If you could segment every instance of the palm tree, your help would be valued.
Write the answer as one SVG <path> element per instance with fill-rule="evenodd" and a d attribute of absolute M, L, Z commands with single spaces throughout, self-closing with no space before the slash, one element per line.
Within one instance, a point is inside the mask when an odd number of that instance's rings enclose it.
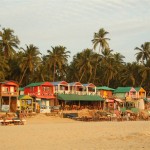
<path fill-rule="evenodd" d="M 119 81 L 121 74 L 120 73 L 122 69 L 123 68 L 125 63 L 124 64 L 123 58 L 126 58 L 124 56 L 119 53 L 113 53 L 115 54 L 111 54 L 111 59 L 110 63 L 111 61 L 112 71 L 114 68 L 115 72 L 114 70 L 115 73 L 113 78 L 111 78 L 109 85 L 110 86 L 115 88 L 119 86 L 123 86 L 121 85 L 120 84 L 120 79 Z M 111 74 L 114 72 L 110 71 L 113 72 Z"/>
<path fill-rule="evenodd" d="M 55 46 L 57 47 L 52 47 L 52 50 L 47 50 L 48 54 L 47 56 L 48 58 L 48 64 L 50 68 L 53 67 L 53 83 L 55 80 L 56 72 L 60 72 L 62 69 L 63 65 L 67 65 L 69 55 L 67 55 L 71 52 L 67 51 L 66 52 L 66 47 L 60 46 Z"/>
<path fill-rule="evenodd" d="M 109 86 L 111 80 L 114 79 L 117 74 L 118 67 L 114 59 L 113 54 L 112 55 L 113 50 L 108 49 L 104 49 L 102 52 L 102 57 L 101 66 L 103 75 L 102 79 L 103 77 L 103 84 L 104 84 L 108 86 Z"/>
<path fill-rule="evenodd" d="M 80 76 L 79 78 L 79 76 L 78 69 L 76 65 L 76 60 L 74 59 L 76 59 L 74 55 L 73 61 L 69 63 L 71 64 L 68 66 L 66 72 L 67 70 L 67 74 L 66 78 L 67 80 L 65 81 L 70 82 L 74 82 L 79 81 Z"/>
<path fill-rule="evenodd" d="M 146 64 L 144 63 L 145 59 L 147 62 L 150 58 L 150 42 L 145 42 L 145 43 L 141 45 L 141 48 L 137 47 L 134 49 L 140 51 L 134 55 L 136 55 L 136 59 L 139 63 L 140 60 L 142 63 L 142 64 Z"/>
<path fill-rule="evenodd" d="M 0 53 L 0 81 L 6 80 L 5 79 L 5 78 L 7 75 L 7 73 L 9 70 L 10 69 L 8 64 L 8 60 L 6 60 L 4 56 Z"/>
<path fill-rule="evenodd" d="M 117 62 L 115 63 L 124 64 L 123 58 L 124 59 L 125 58 L 122 54 L 118 53 L 114 53 L 116 54 L 113 54 L 114 60 Z"/>
<path fill-rule="evenodd" d="M 124 85 L 129 86 L 139 86 L 139 74 L 140 66 L 135 62 L 131 63 L 129 63 L 125 64 L 125 66 L 121 68 L 120 78 L 120 82 Z"/>
<path fill-rule="evenodd" d="M 14 31 L 8 28 L 8 29 L 3 28 L 2 30 L 4 31 L 0 33 L 0 38 L 1 36 L 0 43 L 0 47 L 2 50 L 4 54 L 5 58 L 12 58 L 15 53 L 15 48 L 18 48 L 18 46 L 20 42 L 17 36 L 13 35 L 14 33 Z"/>
<path fill-rule="evenodd" d="M 150 75 L 150 60 L 148 60 L 146 64 L 143 66 L 143 64 L 139 70 L 139 74 L 140 74 L 142 79 L 139 81 L 141 81 L 140 86 L 143 86 L 144 82 L 146 86 L 147 84 L 148 86 Z"/>
<path fill-rule="evenodd" d="M 106 35 L 110 33 L 106 31 L 102 28 L 97 32 L 99 33 L 94 33 L 94 37 L 92 41 L 93 45 L 93 49 L 95 50 L 99 44 L 99 52 L 105 49 L 109 48 L 109 45 L 107 41 L 111 39 L 107 38 L 106 39 Z"/>
<path fill-rule="evenodd" d="M 100 78 L 98 77 L 97 76 L 97 71 L 100 66 L 100 64 L 102 60 L 102 56 L 99 54 L 95 53 L 94 55 L 93 53 L 93 67 L 94 65 L 93 69 L 93 73 L 94 71 L 93 76 L 93 82 L 95 85 L 96 78 L 96 76 L 98 80 Z"/>
<path fill-rule="evenodd" d="M 20 67 L 22 71 L 22 76 L 21 76 L 19 84 L 21 84 L 24 77 L 27 71 L 28 71 L 28 78 L 29 80 L 29 76 L 32 72 L 32 76 L 35 70 L 36 70 L 39 65 L 41 61 L 41 58 L 39 56 L 41 53 L 39 51 L 38 47 L 37 47 L 32 44 L 28 45 L 30 46 L 26 45 L 26 49 L 22 48 L 21 48 L 24 52 L 23 56 L 21 60 Z"/>
<path fill-rule="evenodd" d="M 75 62 L 76 66 L 79 71 L 80 78 L 79 80 L 80 82 L 85 74 L 88 76 L 88 82 L 90 82 L 92 74 L 93 68 L 93 64 L 94 56 L 93 58 L 94 54 L 91 49 L 86 49 L 82 52 L 77 54 L 77 56 L 75 60 Z"/>

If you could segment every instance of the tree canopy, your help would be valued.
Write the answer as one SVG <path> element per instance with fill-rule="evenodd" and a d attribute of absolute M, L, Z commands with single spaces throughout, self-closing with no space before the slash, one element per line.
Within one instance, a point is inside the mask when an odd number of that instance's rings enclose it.
<path fill-rule="evenodd" d="M 98 86 L 109 86 L 113 88 L 120 86 L 141 86 L 148 90 L 149 90 L 150 84 L 149 80 L 150 74 L 150 42 L 140 43 L 141 47 L 135 47 L 135 54 L 136 62 L 124 62 L 124 56 L 116 51 L 111 49 L 108 42 L 110 39 L 106 37 L 110 34 L 103 28 L 99 28 L 98 32 L 95 32 L 92 40 L 93 46 L 92 48 L 86 48 L 82 50 L 79 50 L 79 52 L 73 56 L 71 62 L 68 62 L 68 58 L 70 57 L 70 53 L 65 46 L 61 45 L 52 46 L 47 52 L 46 54 L 42 54 L 37 46 L 33 44 L 26 45 L 21 48 L 19 47 L 20 41 L 13 30 L 9 28 L 3 28 L 0 32 L 0 81 L 9 80 L 14 80 L 18 82 L 20 86 L 24 86 L 32 82 L 51 81 L 59 81 L 64 80 L 68 82 L 73 82 L 78 81 L 82 83 L 92 83 Z M 98 47 L 98 51 L 94 51 L 97 49 Z"/>

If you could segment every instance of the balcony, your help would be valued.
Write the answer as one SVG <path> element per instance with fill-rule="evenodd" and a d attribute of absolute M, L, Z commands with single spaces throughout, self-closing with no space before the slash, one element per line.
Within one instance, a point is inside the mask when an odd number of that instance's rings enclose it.
<path fill-rule="evenodd" d="M 1 96 L 18 96 L 18 92 L 1 92 Z"/>
<path fill-rule="evenodd" d="M 84 95 L 98 95 L 96 93 L 92 91 L 93 92 L 89 91 L 90 92 L 84 91 L 77 91 L 73 90 L 71 91 L 65 90 L 67 91 L 63 90 L 60 90 L 56 93 L 61 94 L 71 94 Z"/>
<path fill-rule="evenodd" d="M 31 96 L 44 96 L 45 97 L 54 96 L 54 94 L 50 92 L 42 92 L 44 93 L 38 92 L 34 92 L 32 93 L 27 93 Z"/>
<path fill-rule="evenodd" d="M 56 92 L 59 94 L 69 94 L 69 91 L 67 90 L 60 90 Z"/>

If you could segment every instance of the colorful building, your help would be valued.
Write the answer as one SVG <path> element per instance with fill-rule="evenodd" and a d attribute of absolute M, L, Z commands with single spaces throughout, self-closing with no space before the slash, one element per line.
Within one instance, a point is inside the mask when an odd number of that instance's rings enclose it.
<path fill-rule="evenodd" d="M 104 103 L 102 105 L 102 109 L 114 109 L 114 104 L 115 100 L 114 102 L 113 92 L 115 89 L 105 86 L 100 86 L 102 87 L 96 87 L 97 94 L 103 98 L 104 98 Z"/>
<path fill-rule="evenodd" d="M 54 85 L 49 82 L 39 82 L 37 83 L 32 83 L 28 85 L 25 87 L 24 88 L 24 94 L 27 95 L 31 96 L 33 99 L 33 105 L 34 103 L 33 107 L 34 111 L 41 112 L 48 112 L 50 111 L 50 107 L 55 105 L 54 87 Z"/>
<path fill-rule="evenodd" d="M 17 101 L 19 94 L 19 85 L 14 81 L 3 81 L 5 82 L 0 82 L 0 105 L 1 111 L 4 111 L 15 112 L 17 108 Z"/>
<path fill-rule="evenodd" d="M 92 108 L 97 107 L 97 108 L 101 106 L 101 103 L 103 100 L 100 96 L 96 95 L 96 87 L 95 85 L 91 83 L 87 84 L 82 84 L 79 82 L 73 82 L 68 84 L 68 92 L 60 93 L 58 91 L 57 98 L 59 102 L 59 103 L 63 108 L 68 107 L 71 109 L 75 108 L 76 106 L 81 109 L 83 108 L 90 107 Z"/>
<path fill-rule="evenodd" d="M 69 84 L 65 81 L 60 81 L 56 82 L 52 82 L 50 83 L 54 85 L 54 93 L 56 94 L 60 93 L 58 94 L 68 94 L 70 90 L 69 88 Z"/>

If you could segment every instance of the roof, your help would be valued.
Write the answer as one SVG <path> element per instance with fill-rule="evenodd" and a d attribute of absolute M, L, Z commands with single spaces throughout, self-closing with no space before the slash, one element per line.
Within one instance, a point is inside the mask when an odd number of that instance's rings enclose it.
<path fill-rule="evenodd" d="M 94 87 L 95 88 L 96 87 L 93 83 L 89 83 L 87 84 L 81 84 L 85 87 Z"/>
<path fill-rule="evenodd" d="M 26 86 L 27 87 L 31 87 L 43 85 L 46 86 L 53 86 L 53 84 L 49 82 L 35 82 L 37 83 L 32 83 Z"/>
<path fill-rule="evenodd" d="M 72 101 L 103 101 L 103 98 L 99 97 L 101 96 L 93 95 L 83 95 L 69 94 L 58 94 L 58 98 L 59 100 Z"/>
<path fill-rule="evenodd" d="M 26 86 L 27 87 L 32 87 L 41 85 L 45 83 L 46 82 L 35 82 L 37 83 L 32 83 Z"/>
<path fill-rule="evenodd" d="M 140 87 L 135 87 L 134 89 L 137 91 L 138 91 L 142 88 Z"/>
<path fill-rule="evenodd" d="M 28 95 L 21 95 L 17 98 L 20 100 L 22 99 L 26 100 L 30 99 L 28 100 L 33 99 L 33 98 Z"/>
<path fill-rule="evenodd" d="M 114 89 L 114 93 L 124 93 L 128 92 L 133 88 L 131 87 L 118 87 L 115 91 Z"/>
<path fill-rule="evenodd" d="M 25 88 L 21 87 L 20 86 L 19 91 L 24 91 L 24 89 Z"/>
<path fill-rule="evenodd" d="M 146 102 L 150 102 L 150 98 L 144 98 L 145 103 Z"/>
<path fill-rule="evenodd" d="M 59 81 L 55 82 L 51 82 L 51 85 L 52 83 L 55 87 L 56 86 L 60 84 L 63 84 L 64 85 L 67 84 L 69 84 L 65 81 Z M 66 83 L 64 84 L 63 83 Z"/>
<path fill-rule="evenodd" d="M 8 81 L 0 82 L 0 84 L 10 85 L 17 86 L 18 86 L 18 83 L 14 81 L 10 80 L 12 81 Z"/>
<path fill-rule="evenodd" d="M 134 88 L 137 92 L 141 91 L 139 92 L 143 91 L 141 92 L 147 92 L 141 87 L 136 87 Z"/>
<path fill-rule="evenodd" d="M 103 90 L 114 91 L 115 89 L 107 87 L 108 86 L 103 86 L 99 87 L 96 87 L 96 90 Z"/>
<path fill-rule="evenodd" d="M 73 82 L 68 84 L 71 86 L 84 86 L 79 82 Z"/>

